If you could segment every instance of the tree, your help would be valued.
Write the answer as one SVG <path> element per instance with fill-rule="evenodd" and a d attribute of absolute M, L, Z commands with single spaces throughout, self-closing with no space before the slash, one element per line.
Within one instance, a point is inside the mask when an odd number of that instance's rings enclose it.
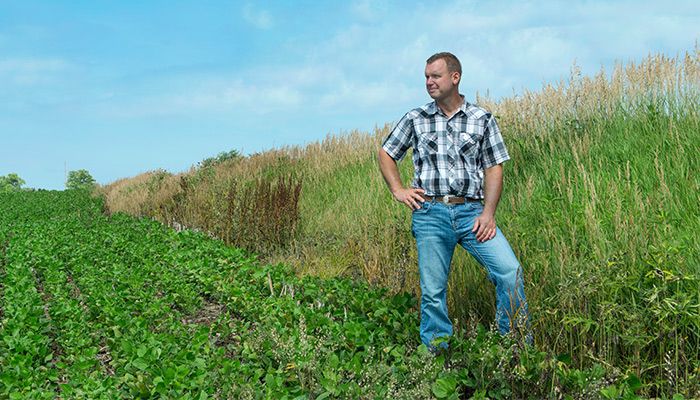
<path fill-rule="evenodd" d="M 226 161 L 240 159 L 244 157 L 237 149 L 233 149 L 227 152 L 221 152 L 216 156 L 207 158 L 200 162 L 199 165 L 201 168 L 205 168 L 210 167 L 217 165 Z"/>
<path fill-rule="evenodd" d="M 26 182 L 15 173 L 11 173 L 6 176 L 0 176 L 0 192 L 20 191 L 23 188 L 21 188 Z"/>
<path fill-rule="evenodd" d="M 96 186 L 96 182 L 87 170 L 83 169 L 78 170 L 69 172 L 66 184 L 66 189 L 71 190 L 92 190 Z"/>

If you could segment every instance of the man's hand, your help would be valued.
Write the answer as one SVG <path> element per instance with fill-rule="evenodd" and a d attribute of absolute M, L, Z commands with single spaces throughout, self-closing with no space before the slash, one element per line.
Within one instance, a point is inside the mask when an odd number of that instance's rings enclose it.
<path fill-rule="evenodd" d="M 415 210 L 419 209 L 424 201 L 423 197 L 421 195 L 425 193 L 424 189 L 411 188 L 399 188 L 392 193 L 396 201 L 403 203 L 408 206 L 411 210 Z"/>
<path fill-rule="evenodd" d="M 424 201 L 421 195 L 425 193 L 424 189 L 412 188 L 404 188 L 401 182 L 399 171 L 395 160 L 382 149 L 380 149 L 378 153 L 379 164 L 383 176 L 394 198 L 399 202 L 403 203 L 412 210 L 419 209 Z"/>
<path fill-rule="evenodd" d="M 484 208 L 480 216 L 476 218 L 472 232 L 476 232 L 476 237 L 479 242 L 484 242 L 493 238 L 496 234 L 495 212 L 500 198 L 502 187 L 503 178 L 502 165 L 499 164 L 484 170 Z"/>
<path fill-rule="evenodd" d="M 479 242 L 484 242 L 493 238 L 496 234 L 496 225 L 494 216 L 490 214 L 483 213 L 476 218 L 474 226 L 471 232 L 476 232 L 476 237 Z"/>

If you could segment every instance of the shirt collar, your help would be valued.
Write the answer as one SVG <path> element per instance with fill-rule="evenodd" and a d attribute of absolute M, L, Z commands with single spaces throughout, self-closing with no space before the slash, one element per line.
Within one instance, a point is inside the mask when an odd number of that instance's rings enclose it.
<path fill-rule="evenodd" d="M 431 115 L 438 113 L 438 111 L 441 111 L 438 106 L 436 102 L 437 101 L 433 101 L 427 105 L 426 112 Z M 462 111 L 466 116 L 467 112 L 467 109 L 472 105 L 465 99 L 464 95 L 460 94 L 460 98 L 461 97 L 463 101 L 458 111 L 456 112 Z"/>

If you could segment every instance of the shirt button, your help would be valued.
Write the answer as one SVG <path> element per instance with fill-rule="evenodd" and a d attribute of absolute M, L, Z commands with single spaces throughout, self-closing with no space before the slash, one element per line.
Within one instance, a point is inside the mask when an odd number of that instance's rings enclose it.
<path fill-rule="evenodd" d="M 458 186 L 462 186 L 463 184 L 463 180 L 459 179 L 457 181 L 456 179 L 456 183 Z"/>

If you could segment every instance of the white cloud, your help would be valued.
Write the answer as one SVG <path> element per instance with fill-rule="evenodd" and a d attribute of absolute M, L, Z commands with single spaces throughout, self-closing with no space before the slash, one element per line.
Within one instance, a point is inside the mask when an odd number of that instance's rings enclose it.
<path fill-rule="evenodd" d="M 472 100 L 476 90 L 483 94 L 488 90 L 493 97 L 507 96 L 524 88 L 538 89 L 542 82 L 553 82 L 567 77 L 575 59 L 585 73 L 595 73 L 605 61 L 644 57 L 652 42 L 677 44 L 692 37 L 697 25 L 680 19 L 688 17 L 691 6 L 685 6 L 683 13 L 664 12 L 658 6 L 640 5 L 636 14 L 630 14 L 637 3 L 542 3 L 516 2 L 485 7 L 473 1 L 454 1 L 443 6 L 393 7 L 390 13 L 384 13 L 383 6 L 361 0 L 350 5 L 357 17 L 314 43 L 300 44 L 302 55 L 293 62 L 282 62 L 241 71 L 198 73 L 179 72 L 153 77 L 129 94 L 115 92 L 83 107 L 96 107 L 97 114 L 124 117 L 183 115 L 208 113 L 226 115 L 293 113 L 311 109 L 318 113 L 356 115 L 390 112 L 389 118 L 395 118 L 394 109 L 413 107 L 429 101 L 424 89 L 422 76 L 425 58 L 438 51 L 452 51 L 461 59 L 463 66 L 462 92 Z M 25 71 L 25 77 L 45 75 L 69 66 L 59 60 L 27 60 L 23 61 L 0 62 L 0 76 Z M 262 29 L 272 28 L 273 22 L 270 14 L 249 4 L 243 7 L 243 16 L 252 24 Z M 652 30 L 649 25 L 664 28 Z M 619 15 L 630 15 L 622 20 Z"/>
<path fill-rule="evenodd" d="M 388 8 L 387 2 L 376 0 L 357 0 L 351 3 L 350 8 L 354 15 L 365 21 L 376 21 L 383 17 Z"/>
<path fill-rule="evenodd" d="M 273 20 L 270 14 L 267 10 L 255 8 L 252 4 L 248 3 L 242 8 L 242 15 L 245 20 L 256 28 L 265 30 L 270 29 L 273 25 Z"/>
<path fill-rule="evenodd" d="M 96 113 L 108 117 L 133 118 L 156 116 L 173 116 L 195 114 L 224 114 L 251 113 L 257 115 L 298 107 L 305 101 L 306 94 L 302 91 L 297 79 L 290 79 L 291 70 L 286 75 L 267 81 L 235 78 L 216 74 L 205 75 L 199 74 L 192 75 L 182 74 L 151 79 L 146 83 L 147 87 L 138 90 L 146 93 L 136 96 L 129 94 L 111 94 L 92 104 L 85 106 Z"/>
<path fill-rule="evenodd" d="M 342 61 L 354 66 L 371 66 L 378 71 L 388 70 L 388 74 L 375 78 L 384 82 L 399 81 L 409 88 L 415 85 L 421 91 L 414 97 L 418 103 L 429 100 L 418 83 L 424 60 L 436 51 L 452 51 L 462 60 L 464 73 L 461 90 L 469 98 L 477 91 L 483 94 L 488 90 L 493 97 L 509 96 L 525 89 L 540 89 L 542 82 L 553 82 L 567 78 L 575 60 L 585 74 L 594 74 L 604 65 L 611 67 L 614 60 L 638 60 L 651 53 L 670 49 L 691 50 L 694 42 L 700 37 L 700 4 L 692 1 L 680 2 L 672 7 L 654 2 L 625 1 L 621 2 L 497 2 L 487 4 L 471 0 L 449 2 L 441 6 L 427 5 L 392 13 L 378 26 L 354 26 L 337 35 L 344 53 L 353 55 Z M 332 54 L 326 58 L 338 59 Z"/>
<path fill-rule="evenodd" d="M 50 82 L 56 78 L 58 74 L 64 73 L 71 69 L 71 64 L 62 59 L 52 58 L 9 58 L 5 59 L 0 59 L 0 79 L 6 83 L 10 83 L 22 86 L 28 86 L 46 83 Z"/>
<path fill-rule="evenodd" d="M 360 82 L 349 79 L 335 84 L 318 97 L 315 101 L 319 109 L 332 111 L 333 110 L 345 112 L 349 109 L 360 110 L 364 110 L 398 102 L 405 102 L 411 99 L 413 92 L 412 88 L 408 87 L 404 84 L 399 82 Z"/>

